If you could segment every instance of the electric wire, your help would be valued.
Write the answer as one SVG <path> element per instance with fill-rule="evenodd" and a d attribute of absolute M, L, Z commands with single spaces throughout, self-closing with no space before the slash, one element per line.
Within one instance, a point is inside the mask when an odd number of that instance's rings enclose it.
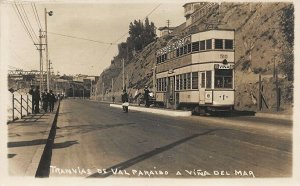
<path fill-rule="evenodd" d="M 24 4 L 19 4 L 19 7 L 20 5 L 22 12 L 23 10 L 23 14 L 28 26 L 29 26 L 29 29 L 31 29 L 31 33 L 32 33 L 36 40 L 37 42 L 39 40 L 33 28 L 29 19 L 28 18 L 27 13 L 23 5 Z"/>
<path fill-rule="evenodd" d="M 52 32 L 47 32 L 54 35 L 57 35 L 70 38 L 84 40 L 98 43 L 112 45 L 116 45 L 116 43 L 111 43 L 99 41 L 85 38 L 74 36 L 63 34 L 56 33 Z"/>
<path fill-rule="evenodd" d="M 20 12 L 16 4 L 15 4 L 13 5 L 12 5 L 14 9 L 14 11 L 15 11 L 20 22 L 23 26 L 23 27 L 25 30 L 25 31 L 32 41 L 34 45 L 35 44 L 34 40 L 29 31 L 23 19 L 23 17 L 22 17 Z M 33 45 L 37 48 L 38 50 L 37 46 Z"/>
<path fill-rule="evenodd" d="M 34 3 L 31 3 L 31 6 L 33 10 L 37 24 L 40 30 L 41 29 L 42 31 L 42 28 L 38 13 L 36 7 Z"/>
<path fill-rule="evenodd" d="M 143 21 L 149 16 L 160 6 L 162 5 L 160 4 L 158 5 L 147 14 L 146 17 L 141 20 Z M 113 43 L 116 43 L 129 33 L 129 31 L 124 34 Z"/>

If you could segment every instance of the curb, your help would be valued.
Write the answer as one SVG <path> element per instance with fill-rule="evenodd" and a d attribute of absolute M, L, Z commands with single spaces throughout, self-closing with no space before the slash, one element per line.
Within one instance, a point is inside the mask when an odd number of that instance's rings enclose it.
<path fill-rule="evenodd" d="M 45 146 L 42 146 L 37 149 L 32 159 L 30 164 L 25 173 L 25 176 L 32 176 L 36 175 L 37 170 L 43 155 L 45 149 L 46 147 L 46 143 Z M 54 123 L 56 115 L 57 115 L 59 110 L 60 102 L 59 102 L 57 106 L 55 115 L 53 115 L 51 119 L 49 124 L 50 124 L 47 128 L 44 135 L 43 134 L 43 139 L 47 139 L 48 142 L 48 139 L 49 135 Z"/>
<path fill-rule="evenodd" d="M 292 121 L 293 119 L 293 115 L 276 114 L 268 113 L 255 113 L 255 117 L 263 118 L 276 119 L 288 120 Z"/>
<path fill-rule="evenodd" d="M 192 115 L 192 113 L 191 111 L 187 111 L 171 110 L 159 109 L 147 108 L 141 107 L 129 106 L 130 111 L 131 110 L 145 112 L 156 114 L 169 116 L 176 117 L 187 117 Z M 121 108 L 122 108 L 122 105 L 114 104 L 110 104 L 110 107 Z"/>

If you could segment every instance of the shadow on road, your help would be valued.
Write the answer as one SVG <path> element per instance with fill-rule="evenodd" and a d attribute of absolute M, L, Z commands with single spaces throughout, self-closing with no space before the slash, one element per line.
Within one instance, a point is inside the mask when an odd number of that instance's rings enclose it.
<path fill-rule="evenodd" d="M 48 139 L 39 139 L 35 140 L 27 141 L 11 142 L 8 142 L 7 146 L 8 148 L 17 147 L 30 146 L 39 145 L 46 144 L 47 140 Z"/>
<path fill-rule="evenodd" d="M 147 159 L 153 156 L 168 150 L 174 148 L 174 147 L 200 136 L 207 135 L 213 132 L 220 130 L 227 130 L 225 129 L 212 129 L 198 134 L 194 134 L 190 136 L 179 140 L 167 145 L 153 150 L 128 160 L 120 163 L 111 167 L 106 169 L 107 172 L 103 174 L 95 173 L 87 177 L 90 178 L 96 177 L 103 178 L 108 177 L 112 175 L 113 174 L 112 170 L 123 170 L 131 166 Z"/>
<path fill-rule="evenodd" d="M 96 131 L 99 130 L 109 129 L 111 128 L 127 126 L 137 124 L 135 123 L 119 123 L 115 124 L 93 124 L 85 125 L 67 126 L 59 127 L 59 131 L 64 131 L 64 135 L 62 136 L 57 136 L 56 138 L 64 137 L 66 136 L 79 134 L 83 134 Z"/>
<path fill-rule="evenodd" d="M 54 143 L 52 149 L 56 149 L 65 148 L 69 147 L 75 144 L 79 144 L 77 140 L 73 140 L 75 141 L 67 141 L 60 143 Z"/>
<path fill-rule="evenodd" d="M 218 111 L 212 112 L 206 115 L 206 116 L 215 117 L 235 117 L 250 116 L 255 116 L 255 113 L 257 112 L 251 111 L 238 111 L 236 110 L 231 112 L 229 111 Z M 197 114 L 193 113 L 193 115 L 200 115 L 202 114 Z"/>

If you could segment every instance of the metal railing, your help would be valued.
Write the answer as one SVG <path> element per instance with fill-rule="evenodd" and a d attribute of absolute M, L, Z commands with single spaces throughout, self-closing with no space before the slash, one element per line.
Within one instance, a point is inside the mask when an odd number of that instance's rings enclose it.
<path fill-rule="evenodd" d="M 14 121 L 18 119 L 22 119 L 23 117 L 29 115 L 31 112 L 32 114 L 32 96 L 28 94 L 24 93 L 13 92 L 15 93 L 10 93 L 10 99 L 8 107 L 8 122 L 10 122 Z"/>

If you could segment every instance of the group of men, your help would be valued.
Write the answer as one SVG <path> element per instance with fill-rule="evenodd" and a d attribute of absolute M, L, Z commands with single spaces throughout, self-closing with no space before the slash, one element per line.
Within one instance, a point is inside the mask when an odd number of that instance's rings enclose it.
<path fill-rule="evenodd" d="M 55 94 L 54 94 L 52 90 L 48 91 L 46 88 L 45 90 L 40 96 L 40 93 L 39 86 L 36 86 L 35 90 L 33 85 L 31 88 L 29 92 L 30 95 L 32 95 L 32 113 L 40 113 L 40 110 L 39 105 L 41 100 L 42 102 L 42 107 L 44 111 L 44 112 L 48 112 L 48 106 L 50 112 L 53 112 L 54 108 L 54 104 L 56 100 Z"/>
<path fill-rule="evenodd" d="M 123 111 L 126 113 L 128 113 L 129 97 L 125 89 L 123 91 L 123 95 L 122 93 L 121 98 L 123 105 L 122 103 Z M 146 87 L 145 85 L 144 94 L 145 105 L 147 108 L 150 107 L 150 92 L 147 85 Z M 114 95 L 112 98 L 113 100 L 113 104 L 115 100 L 115 99 Z M 137 92 L 135 98 L 138 95 Z"/>

